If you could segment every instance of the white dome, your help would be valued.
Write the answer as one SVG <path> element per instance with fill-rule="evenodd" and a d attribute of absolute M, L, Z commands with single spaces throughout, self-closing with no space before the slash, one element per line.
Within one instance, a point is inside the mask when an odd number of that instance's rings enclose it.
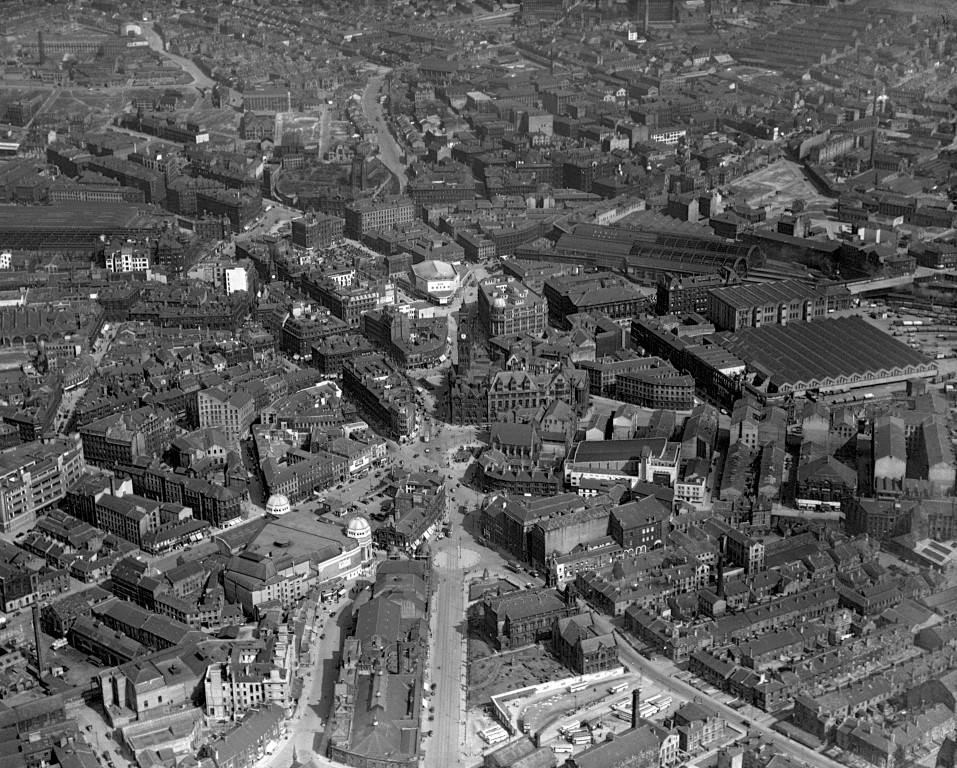
<path fill-rule="evenodd" d="M 362 543 L 367 543 L 371 541 L 372 531 L 369 523 L 362 515 L 355 515 L 348 520 L 346 528 L 346 536 Z"/>
<path fill-rule="evenodd" d="M 266 513 L 274 515 L 284 515 L 291 511 L 291 505 L 288 497 L 282 494 L 273 494 L 268 498 L 266 505 Z"/>

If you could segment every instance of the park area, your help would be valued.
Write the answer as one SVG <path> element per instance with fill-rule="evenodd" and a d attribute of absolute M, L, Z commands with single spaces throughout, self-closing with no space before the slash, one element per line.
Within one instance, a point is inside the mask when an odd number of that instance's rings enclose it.
<path fill-rule="evenodd" d="M 767 205 L 771 207 L 770 215 L 778 215 L 798 201 L 802 201 L 807 209 L 822 210 L 832 205 L 833 201 L 818 192 L 807 178 L 799 165 L 789 160 L 779 159 L 764 168 L 740 178 L 728 185 L 733 197 L 725 203 L 741 202 L 753 207 Z"/>

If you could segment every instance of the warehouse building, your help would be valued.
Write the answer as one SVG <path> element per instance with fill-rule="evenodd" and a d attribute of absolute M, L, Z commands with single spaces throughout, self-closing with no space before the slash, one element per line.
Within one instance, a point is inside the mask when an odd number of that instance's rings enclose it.
<path fill-rule="evenodd" d="M 723 348 L 744 361 L 749 375 L 747 389 L 758 395 L 770 398 L 804 394 L 808 392 L 833 392 L 847 389 L 900 382 L 915 378 L 934 378 L 939 370 L 933 361 L 858 317 L 846 317 L 822 322 L 748 328 L 736 334 L 722 333 L 714 337 Z"/>

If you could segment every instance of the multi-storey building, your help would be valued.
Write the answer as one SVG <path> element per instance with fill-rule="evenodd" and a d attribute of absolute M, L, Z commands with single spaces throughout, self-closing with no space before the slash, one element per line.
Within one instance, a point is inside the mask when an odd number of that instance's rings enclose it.
<path fill-rule="evenodd" d="M 303 286 L 304 291 L 312 298 L 328 309 L 337 317 L 345 321 L 351 329 L 359 329 L 362 314 L 376 306 L 379 292 L 374 288 L 358 285 L 343 285 L 332 279 L 322 278 L 318 282 L 304 281 Z"/>
<path fill-rule="evenodd" d="M 786 280 L 777 282 L 760 283 L 711 289 L 709 294 L 707 315 L 719 330 L 737 331 L 743 328 L 782 325 L 793 322 L 806 322 L 827 317 L 827 298 L 824 293 L 798 280 Z"/>
<path fill-rule="evenodd" d="M 249 393 L 240 391 L 230 394 L 217 387 L 197 392 L 197 403 L 200 428 L 213 427 L 219 428 L 230 441 L 237 441 L 246 435 L 256 415 L 255 401 Z"/>
<path fill-rule="evenodd" d="M 389 517 L 374 529 L 373 538 L 379 548 L 388 549 L 394 546 L 411 553 L 434 532 L 448 511 L 445 483 L 437 471 L 429 472 L 395 472 L 392 477 L 396 480 L 396 491 Z"/>
<path fill-rule="evenodd" d="M 744 567 L 748 574 L 752 574 L 764 569 L 765 559 L 765 547 L 762 540 L 754 538 L 734 529 L 727 532 L 724 538 L 726 554 L 731 563 Z"/>
<path fill-rule="evenodd" d="M 326 337 L 311 346 L 311 365 L 324 375 L 337 378 L 341 376 L 343 363 L 373 351 L 371 344 L 364 336 L 356 333 L 347 332 Z"/>
<path fill-rule="evenodd" d="M 79 478 L 83 468 L 83 454 L 80 446 L 76 441 L 63 438 L 46 443 L 28 443 L 0 454 L 0 529 L 5 533 L 16 533 L 28 530 L 34 526 L 37 512 L 62 500 L 68 488 Z"/>
<path fill-rule="evenodd" d="M 624 402 L 648 408 L 660 408 L 674 410 L 691 410 L 694 406 L 695 379 L 689 374 L 681 374 L 668 363 L 655 367 L 650 367 L 643 370 L 618 374 L 616 381 L 616 398 Z"/>
<path fill-rule="evenodd" d="M 293 683 L 296 676 L 296 638 L 285 625 L 280 625 L 279 631 L 265 639 L 245 641 L 231 646 L 228 661 L 213 663 L 207 668 L 204 683 L 206 715 L 217 720 L 237 720 L 249 710 L 272 704 L 279 706 L 290 716 L 294 705 Z"/>
<path fill-rule="evenodd" d="M 556 618 L 552 634 L 552 647 L 554 653 L 562 663 L 576 674 L 581 675 L 614 669 L 619 666 L 617 642 L 614 635 L 614 628 L 606 618 L 592 612 L 588 612 L 565 618 Z"/>
<path fill-rule="evenodd" d="M 489 338 L 517 333 L 539 334 L 545 329 L 548 319 L 548 305 L 544 298 L 516 280 L 509 278 L 493 278 L 480 281 L 478 288 L 478 316 L 480 325 Z"/>
<path fill-rule="evenodd" d="M 95 524 L 99 527 L 139 546 L 148 533 L 157 529 L 160 524 L 160 504 L 155 501 L 134 495 L 116 496 L 109 494 L 101 494 L 95 504 Z"/>
<path fill-rule="evenodd" d="M 660 277 L 657 284 L 656 301 L 656 314 L 661 315 L 694 313 L 704 315 L 708 310 L 710 289 L 726 286 L 730 278 L 718 273 L 712 273 L 696 275 L 676 275 L 669 273 Z"/>
<path fill-rule="evenodd" d="M 205 521 L 217 528 L 227 527 L 241 521 L 243 503 L 249 499 L 246 487 L 225 487 L 200 478 L 178 473 L 162 465 L 158 459 L 148 461 L 141 459 L 133 465 L 124 465 L 117 467 L 118 474 L 132 479 L 134 493 L 160 502 L 186 506 L 193 510 L 193 515 L 196 519 Z M 77 516 L 90 522 L 95 521 L 76 510 Z"/>
<path fill-rule="evenodd" d="M 499 649 L 516 648 L 538 642 L 551 640 L 556 621 L 580 614 L 580 606 L 570 599 L 571 591 L 565 591 L 564 596 L 553 589 L 515 592 L 498 597 L 487 597 L 483 603 L 483 628 L 486 634 Z"/>
<path fill-rule="evenodd" d="M 151 241 L 139 242 L 128 240 L 124 242 L 120 242 L 113 240 L 103 250 L 104 265 L 107 271 L 117 273 L 146 271 L 151 266 L 152 246 Z"/>
<path fill-rule="evenodd" d="M 634 485 L 639 482 L 652 482 L 671 486 L 677 481 L 681 444 L 661 438 L 640 438 L 642 439 L 582 441 L 575 446 L 565 463 L 565 483 L 575 489 L 581 488 L 583 481 L 618 483 L 622 482 Z"/>
<path fill-rule="evenodd" d="M 547 279 L 544 288 L 544 295 L 548 303 L 549 321 L 558 328 L 570 328 L 569 316 L 592 311 L 598 312 L 626 327 L 630 327 L 631 320 L 645 304 L 646 300 L 636 287 L 623 277 L 609 273 L 554 276 Z"/>
<path fill-rule="evenodd" d="M 369 233 L 384 228 L 411 223 L 415 217 L 415 204 L 411 199 L 403 197 L 393 197 L 377 201 L 362 199 L 345 206 L 345 233 L 348 237 L 360 240 Z"/>
<path fill-rule="evenodd" d="M 414 393 L 405 379 L 399 375 L 382 354 L 372 354 L 343 362 L 343 392 L 356 406 L 360 413 L 377 429 L 402 442 L 414 438 L 419 428 Z"/>
<path fill-rule="evenodd" d="M 203 177 L 178 176 L 170 181 L 167 188 L 167 195 L 166 206 L 173 212 L 185 216 L 195 216 L 197 212 L 197 203 L 196 196 L 199 191 L 224 189 L 222 184 L 215 180 Z"/>
<path fill-rule="evenodd" d="M 232 730 L 225 736 L 209 742 L 208 747 L 210 758 L 215 768 L 252 768 L 266 756 L 271 743 L 278 741 L 286 731 L 285 723 L 286 713 L 279 705 L 271 705 L 254 712 L 249 712 L 236 729 Z"/>
<path fill-rule="evenodd" d="M 151 407 L 143 407 L 129 412 L 114 414 L 88 424 L 79 430 L 86 462 L 95 466 L 111 468 L 119 464 L 130 464 L 138 457 L 161 455 L 175 435 L 175 418 L 171 412 Z"/>
<path fill-rule="evenodd" d="M 232 228 L 233 232 L 240 232 L 259 215 L 262 207 L 262 196 L 256 191 L 249 190 L 217 189 L 202 189 L 196 191 L 196 207 L 198 215 L 214 216 L 228 219 Z"/>
<path fill-rule="evenodd" d="M 292 242 L 295 247 L 307 250 L 315 250 L 326 246 L 338 240 L 343 236 L 345 223 L 343 219 L 332 215 L 312 213 L 306 216 L 294 219 L 291 225 Z"/>
<path fill-rule="evenodd" d="M 641 552 L 662 547 L 667 540 L 669 512 L 659 500 L 651 496 L 644 499 L 614 508 L 609 519 L 609 532 L 613 539 L 626 553 Z"/>
<path fill-rule="evenodd" d="M 277 90 L 259 90 L 247 91 L 243 93 L 243 111 L 286 112 L 293 112 L 291 91 L 279 89 Z"/>
<path fill-rule="evenodd" d="M 287 317 L 282 325 L 280 337 L 280 348 L 289 355 L 299 355 L 304 357 L 309 355 L 314 344 L 329 336 L 346 332 L 350 327 L 348 323 L 333 314 L 328 310 L 323 310 L 319 313 Z"/>
<path fill-rule="evenodd" d="M 414 320 L 407 314 L 391 307 L 380 310 L 373 310 L 365 313 L 361 320 L 362 333 L 378 348 L 383 350 L 400 370 L 430 369 L 438 367 L 449 351 L 447 317 L 425 318 Z"/>
<path fill-rule="evenodd" d="M 533 374 L 523 371 L 499 371 L 492 376 L 488 388 L 488 422 L 496 420 L 501 413 L 519 408 L 535 408 L 549 404 L 555 400 L 563 400 L 577 410 L 587 405 L 589 395 L 588 390 L 587 377 L 584 371 L 571 368 L 563 368 L 547 374 Z"/>

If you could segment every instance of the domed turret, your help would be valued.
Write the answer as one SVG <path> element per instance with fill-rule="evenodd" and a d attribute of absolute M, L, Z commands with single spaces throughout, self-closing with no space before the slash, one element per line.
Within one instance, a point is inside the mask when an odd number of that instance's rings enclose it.
<path fill-rule="evenodd" d="M 347 537 L 354 539 L 361 545 L 367 545 L 371 543 L 372 535 L 371 527 L 368 521 L 361 515 L 354 515 L 348 520 L 345 533 Z"/>
<path fill-rule="evenodd" d="M 291 511 L 291 505 L 288 497 L 282 494 L 273 494 L 268 498 L 266 505 L 266 513 L 277 516 L 285 515 Z"/>

